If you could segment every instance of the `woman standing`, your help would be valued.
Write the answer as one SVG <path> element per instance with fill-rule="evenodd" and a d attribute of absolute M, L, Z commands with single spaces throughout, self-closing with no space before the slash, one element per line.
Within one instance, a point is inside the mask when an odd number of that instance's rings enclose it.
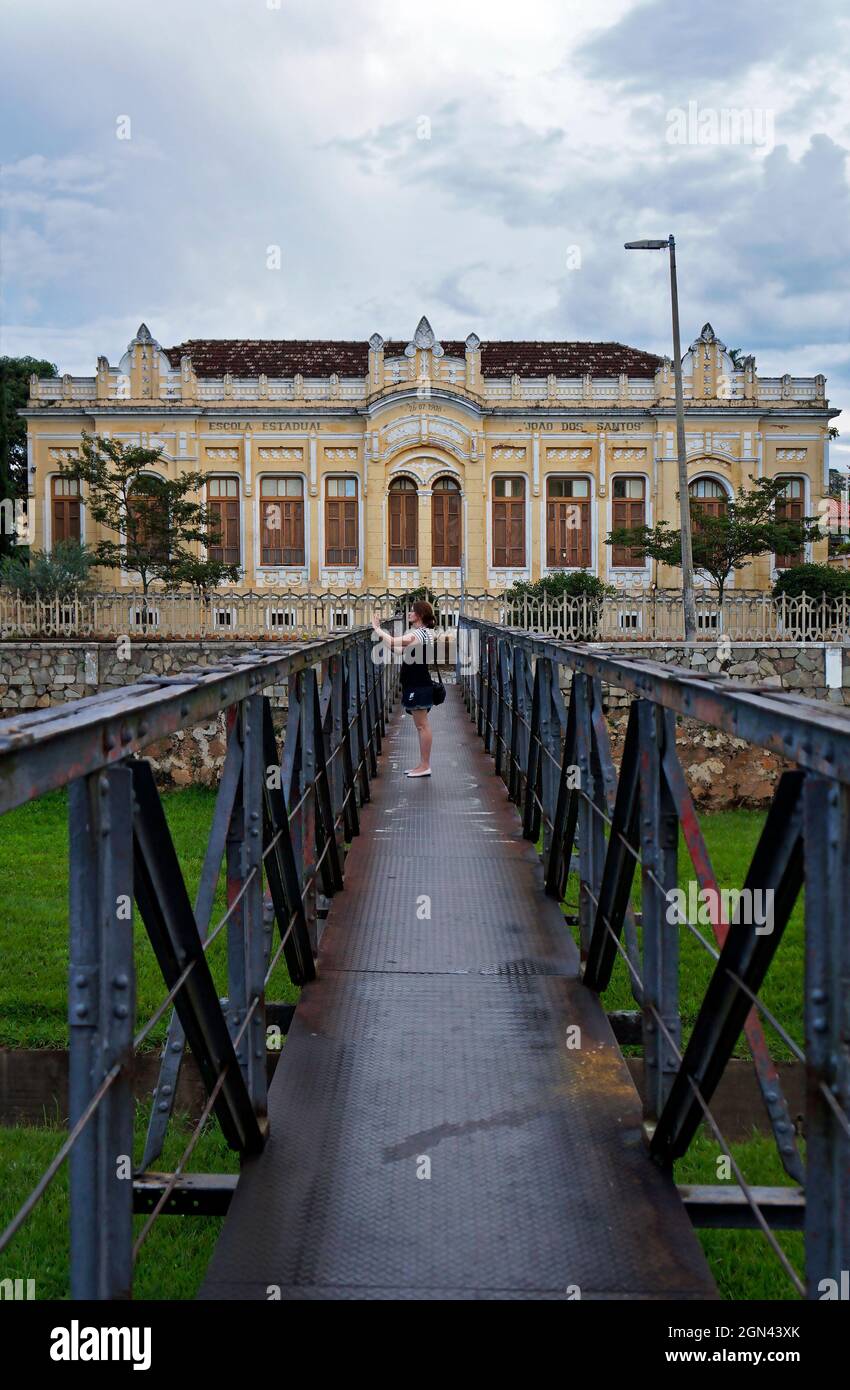
<path fill-rule="evenodd" d="M 411 606 L 408 615 L 409 628 L 402 636 L 395 637 L 381 627 L 377 619 L 372 616 L 372 627 L 390 651 L 402 653 L 401 682 L 403 708 L 413 717 L 419 737 L 420 759 L 417 766 L 405 772 L 405 776 L 414 778 L 431 776 L 430 756 L 432 744 L 432 732 L 428 715 L 433 703 L 429 658 L 434 642 L 432 629 L 436 626 L 432 605 L 424 600 L 415 600 Z"/>

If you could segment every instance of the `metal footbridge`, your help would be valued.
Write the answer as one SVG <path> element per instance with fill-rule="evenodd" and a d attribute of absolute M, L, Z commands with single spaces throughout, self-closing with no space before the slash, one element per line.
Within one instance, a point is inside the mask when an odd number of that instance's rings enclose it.
<path fill-rule="evenodd" d="M 377 663 L 366 629 L 248 653 L 0 724 L 0 811 L 59 787 L 69 786 L 71 877 L 69 958 L 70 1110 L 64 1145 L 0 1239 L 11 1242 L 65 1161 L 69 1164 L 72 1298 L 127 1298 L 148 1234 L 159 1217 L 224 1216 L 201 1299 L 716 1299 L 696 1226 L 758 1228 L 797 1294 L 814 1298 L 823 1278 L 839 1278 L 849 1259 L 850 1043 L 847 1033 L 850 948 L 843 918 L 850 878 L 850 721 L 827 706 L 465 618 L 455 639 L 457 682 L 435 716 L 434 777 L 409 782 L 402 772 L 416 761 L 415 731 L 398 707 L 398 668 Z M 759 933 L 742 917 L 672 925 L 668 913 L 681 842 L 702 890 L 718 884 L 676 751 L 676 717 L 685 715 L 783 754 L 788 760 L 743 886 L 772 892 L 772 931 Z M 198 891 L 191 902 L 144 748 L 154 740 L 225 713 L 227 750 Z M 730 1153 L 711 1102 L 740 1038 L 746 1039 L 785 1181 L 774 1187 L 751 1186 L 732 1155 L 734 1181 L 696 1188 L 676 1183 L 676 1164 L 700 1132 Z M 800 893 L 804 894 L 806 954 L 798 1036 L 763 1005 L 760 990 Z M 168 1026 L 144 1144 L 135 1151 L 131 1183 L 116 1175 L 115 1154 L 133 1153 L 135 1058 L 161 1024 Z M 151 1019 L 136 1017 L 133 925 L 115 904 L 133 899 L 163 975 L 164 1000 Z M 181 1068 L 189 1054 L 206 1097 L 181 1159 L 159 1172 Z M 697 1017 L 683 1024 L 679 999 L 681 935 L 695 930 L 713 964 Z M 239 1176 L 191 1171 L 202 1127 L 215 1122 L 240 1160 Z M 791 1115 L 776 1062 L 776 1041 L 807 1066 L 806 1114 Z M 603 704 L 610 686 L 632 698 L 619 765 L 612 756 Z M 618 961 L 631 986 L 635 1009 L 610 1015 L 603 1000 Z M 301 990 L 296 1007 L 267 998 L 267 985 L 280 961 Z M 775 1231 L 803 1230 L 806 1268 L 797 1268 Z M 226 933 L 226 980 L 215 973 L 209 946 Z M 620 1046 L 643 1050 L 641 1095 Z M 270 694 L 286 689 L 285 728 L 276 728 Z M 215 904 L 223 864 L 227 907 Z"/>

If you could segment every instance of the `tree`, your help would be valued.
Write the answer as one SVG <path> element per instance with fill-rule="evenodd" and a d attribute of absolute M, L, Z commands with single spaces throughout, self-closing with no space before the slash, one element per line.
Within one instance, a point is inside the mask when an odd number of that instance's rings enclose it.
<path fill-rule="evenodd" d="M 74 541 L 58 541 L 50 553 L 33 550 L 29 552 L 28 561 L 17 555 L 4 556 L 0 562 L 0 584 L 19 593 L 23 599 L 50 599 L 67 597 L 85 585 L 96 560 L 89 548 Z"/>
<path fill-rule="evenodd" d="M 161 582 L 168 590 L 186 582 L 208 589 L 225 578 L 238 579 L 239 567 L 197 557 L 189 547 L 215 545 L 220 539 L 210 509 L 192 498 L 204 484 L 203 473 L 184 471 L 171 479 L 151 471 L 162 464 L 162 450 L 123 444 L 114 439 L 83 432 L 81 452 L 59 468 L 61 475 L 86 484 L 86 506 L 92 520 L 115 536 L 100 539 L 94 547 L 96 564 L 138 576 L 146 597 L 153 582 Z"/>
<path fill-rule="evenodd" d="M 786 479 L 756 479 L 751 476 L 752 489 L 739 488 L 736 496 L 719 515 L 708 514 L 691 500 L 693 562 L 695 570 L 706 574 L 715 584 L 721 602 L 730 575 L 759 555 L 766 553 L 788 554 L 800 549 L 805 542 L 820 539 L 819 520 L 809 517 L 797 521 L 776 519 L 776 505 L 784 496 Z M 656 527 L 619 528 L 611 532 L 606 539 L 607 545 L 629 545 L 661 563 L 673 567 L 681 566 L 681 532 L 661 521 Z"/>
<path fill-rule="evenodd" d="M 239 575 L 239 567 L 207 559 L 194 555 L 188 555 L 179 563 L 175 565 L 172 578 L 175 584 L 180 585 L 184 584 L 194 589 L 200 597 L 206 600 L 211 592 L 217 588 L 223 581 L 237 579 Z"/>
<path fill-rule="evenodd" d="M 13 507 L 16 500 L 27 496 L 27 422 L 16 413 L 27 405 L 29 393 L 29 378 L 33 374 L 43 377 L 55 378 L 58 374 L 56 364 L 29 357 L 0 357 L 0 503 L 11 502 Z M 15 536 L 9 526 L 3 524 L 0 528 L 0 555 L 7 554 L 14 548 Z M 0 516 L 5 516 L 12 510 L 8 507 L 0 509 Z"/>

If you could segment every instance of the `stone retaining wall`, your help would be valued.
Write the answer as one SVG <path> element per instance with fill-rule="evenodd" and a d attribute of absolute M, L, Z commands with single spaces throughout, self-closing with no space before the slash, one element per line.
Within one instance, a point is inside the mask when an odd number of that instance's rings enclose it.
<path fill-rule="evenodd" d="M 7 716 L 130 684 L 147 674 L 173 675 L 190 666 L 214 666 L 227 654 L 256 650 L 256 644 L 245 642 L 132 642 L 127 659 L 123 659 L 115 642 L 0 642 L 0 711 Z M 623 642 L 619 644 L 595 644 L 598 650 L 620 655 L 634 654 L 697 671 L 725 674 L 742 683 L 793 690 L 803 695 L 843 705 L 850 704 L 850 649 L 823 645 L 736 643 L 726 653 L 715 643 L 666 645 Z M 772 754 L 692 720 L 677 721 L 677 743 L 694 800 L 707 808 L 766 805 L 785 763 Z M 216 785 L 225 752 L 224 715 L 152 744 L 146 752 L 162 785 Z M 623 692 L 605 689 L 614 756 L 619 761 L 629 697 Z M 282 686 L 271 689 L 278 723 L 286 706 L 286 688 Z"/>
<path fill-rule="evenodd" d="M 714 643 L 684 644 L 673 645 L 624 643 L 620 644 L 591 644 L 592 648 L 618 655 L 639 655 L 649 660 L 681 667 L 697 672 L 725 675 L 744 684 L 792 690 L 807 698 L 827 700 L 835 704 L 850 706 L 850 646 L 836 646 L 828 644 L 781 644 L 735 643 L 724 649 Z M 609 696 L 611 708 L 628 705 L 629 697 L 624 693 L 611 690 Z"/>
<path fill-rule="evenodd" d="M 40 641 L 36 642 L 0 642 L 0 710 L 6 715 L 24 710 L 46 707 L 133 683 L 146 674 L 174 675 L 191 666 L 214 666 L 228 655 L 256 651 L 258 644 L 247 642 L 132 642 L 122 638 L 119 642 Z M 285 703 L 285 687 L 274 687 L 273 700 Z"/>

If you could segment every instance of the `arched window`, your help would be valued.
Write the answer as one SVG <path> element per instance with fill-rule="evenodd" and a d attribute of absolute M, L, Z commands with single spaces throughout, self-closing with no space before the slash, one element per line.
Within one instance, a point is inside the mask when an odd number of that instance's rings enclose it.
<path fill-rule="evenodd" d="M 163 514 L 162 492 L 163 488 L 162 480 L 154 475 L 143 475 L 133 485 L 128 496 L 126 544 L 128 553 L 152 559 L 166 558 L 168 547 L 167 539 L 168 519 Z"/>
<path fill-rule="evenodd" d="M 396 478 L 390 485 L 388 514 L 389 534 L 389 566 L 415 566 L 418 562 L 418 496 L 415 483 L 409 477 Z"/>
<path fill-rule="evenodd" d="M 525 566 L 525 481 L 523 477 L 496 476 L 493 480 L 492 508 L 493 564 L 495 568 L 520 568 Z"/>
<path fill-rule="evenodd" d="M 696 525 L 700 516 L 725 516 L 728 508 L 728 494 L 721 483 L 712 478 L 696 478 L 689 486 L 690 509 Z"/>
<path fill-rule="evenodd" d="M 80 485 L 78 480 L 59 476 L 54 476 L 51 482 L 51 518 L 52 524 L 51 541 L 53 545 L 63 541 L 74 541 L 79 542 L 81 534 Z"/>
<path fill-rule="evenodd" d="M 547 524 L 547 568 L 588 568 L 591 562 L 591 514 L 590 479 L 584 478 L 550 477 L 547 482 L 546 520 Z"/>
<path fill-rule="evenodd" d="M 239 479 L 222 477 L 210 477 L 207 481 L 207 501 L 210 523 L 210 535 L 216 539 L 209 545 L 209 559 L 224 564 L 240 564 L 240 554 Z"/>
<path fill-rule="evenodd" d="M 459 567 L 461 563 L 462 544 L 461 509 L 461 495 L 459 486 L 455 479 L 445 476 L 434 481 L 432 496 L 432 567 Z"/>
<path fill-rule="evenodd" d="M 805 490 L 804 479 L 799 476 L 786 479 L 784 495 L 777 500 L 775 510 L 776 520 L 802 522 L 805 512 L 804 504 L 805 498 Z M 775 567 L 780 570 L 804 563 L 804 555 L 802 547 L 795 551 L 786 553 L 777 553 L 775 557 Z"/>

